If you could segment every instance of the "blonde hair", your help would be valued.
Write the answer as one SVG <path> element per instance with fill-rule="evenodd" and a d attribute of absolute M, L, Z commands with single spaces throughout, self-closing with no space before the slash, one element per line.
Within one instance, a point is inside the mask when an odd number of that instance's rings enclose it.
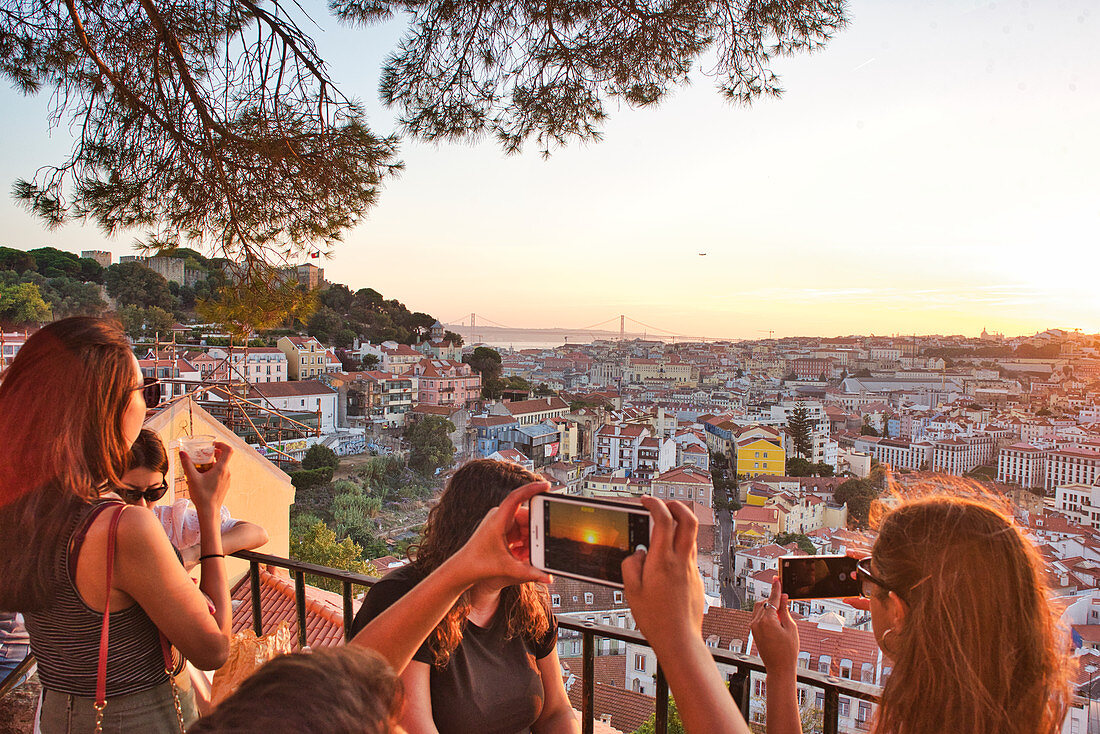
<path fill-rule="evenodd" d="M 877 734 L 987 734 L 1054 734 L 1060 730 L 1072 693 L 1073 664 L 1068 639 L 1046 585 L 1044 563 L 1033 544 L 1023 534 L 1002 502 L 976 484 L 960 483 L 919 488 L 877 519 L 879 534 L 872 553 L 877 574 L 909 607 L 903 624 L 883 642 L 895 665 L 885 684 L 873 731 Z"/>

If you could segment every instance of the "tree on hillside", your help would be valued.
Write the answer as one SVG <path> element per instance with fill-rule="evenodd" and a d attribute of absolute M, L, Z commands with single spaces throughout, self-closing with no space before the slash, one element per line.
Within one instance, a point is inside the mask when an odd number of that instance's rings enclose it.
<path fill-rule="evenodd" d="M 838 502 L 848 505 L 849 519 L 860 526 L 866 525 L 872 502 L 879 497 L 879 489 L 869 480 L 854 478 L 841 483 L 834 492 L 834 499 Z"/>
<path fill-rule="evenodd" d="M 500 387 L 499 383 L 502 370 L 502 357 L 496 350 L 484 346 L 475 348 L 471 354 L 463 355 L 462 360 L 481 376 L 483 397 L 491 399 L 499 397 Z"/>
<path fill-rule="evenodd" d="M 117 315 L 126 333 L 134 340 L 151 340 L 159 334 L 162 339 L 169 333 L 176 322 L 174 315 L 156 306 L 145 308 L 133 305 L 127 305 L 118 310 Z"/>
<path fill-rule="evenodd" d="M 447 468 L 454 463 L 455 449 L 448 434 L 455 432 L 455 426 L 450 420 L 437 416 L 429 415 L 411 424 L 405 431 L 405 437 L 410 446 L 408 464 L 410 468 L 426 476 L 434 474 L 437 469 Z"/>
<path fill-rule="evenodd" d="M 105 279 L 107 293 L 121 306 L 132 305 L 144 308 L 156 306 L 167 311 L 173 311 L 177 305 L 169 289 L 167 280 L 140 262 L 127 262 L 112 265 L 106 270 Z"/>
<path fill-rule="evenodd" d="M 319 519 L 309 518 L 314 521 L 302 528 L 302 523 L 293 523 L 290 544 L 290 554 L 293 559 L 362 574 L 368 573 L 367 566 L 363 560 L 362 548 L 349 537 L 338 541 L 335 532 Z M 330 591 L 339 592 L 343 589 L 341 582 L 307 574 L 305 578 L 308 583 Z"/>
<path fill-rule="evenodd" d="M 812 435 L 813 425 L 810 419 L 808 410 L 803 402 L 799 401 L 792 410 L 787 420 L 787 430 L 790 435 L 796 456 L 804 458 L 808 457 L 812 451 Z"/>
<path fill-rule="evenodd" d="M 42 294 L 51 308 L 54 318 L 58 319 L 77 315 L 100 316 L 106 311 L 107 305 L 101 297 L 100 290 L 94 283 L 81 281 L 73 278 L 61 277 L 48 280 Z"/>
<path fill-rule="evenodd" d="M 10 326 L 23 327 L 40 324 L 52 320 L 52 315 L 49 307 L 45 302 L 37 285 L 30 283 L 17 283 L 12 285 L 0 286 L 0 323 Z"/>
<path fill-rule="evenodd" d="M 813 555 L 817 553 L 817 549 L 806 535 L 801 533 L 779 533 L 774 537 L 773 542 L 778 545 L 785 546 L 793 542 L 803 551 L 809 555 Z"/>
<path fill-rule="evenodd" d="M 35 257 L 24 251 L 6 247 L 0 247 L 0 270 L 11 271 L 21 274 L 27 271 L 34 271 L 36 267 Z"/>
<path fill-rule="evenodd" d="M 302 5 L 284 0 L 142 0 L 138 2 L 0 0 L 0 73 L 27 95 L 43 91 L 51 98 L 50 122 L 71 121 L 77 133 L 68 159 L 15 184 L 15 196 L 52 227 L 73 219 L 90 220 L 112 235 L 126 229 L 150 230 L 144 240 L 154 249 L 173 249 L 185 241 L 212 246 L 233 261 L 245 280 L 269 277 L 261 262 L 329 249 L 377 203 L 382 183 L 399 168 L 396 138 L 372 133 L 360 105 L 333 82 Z M 811 0 L 795 3 L 694 2 L 690 3 L 609 3 L 593 0 L 546 4 L 519 4 L 488 0 L 432 4 L 394 0 L 331 0 L 328 7 L 344 24 L 372 24 L 403 13 L 409 29 L 381 72 L 380 95 L 396 111 L 402 132 L 425 142 L 490 137 L 511 153 L 530 141 L 544 152 L 572 141 L 598 141 L 609 105 L 654 105 L 688 82 L 690 72 L 712 75 L 725 99 L 741 104 L 782 93 L 774 60 L 818 48 L 847 23 L 843 0 Z"/>
<path fill-rule="evenodd" d="M 313 444 L 306 452 L 302 460 L 302 469 L 309 470 L 327 468 L 334 471 L 338 466 L 340 461 L 339 457 L 334 450 L 321 444 Z"/>
<path fill-rule="evenodd" d="M 443 339 L 450 342 L 455 346 L 460 347 L 464 346 L 464 338 L 456 332 L 445 329 Z"/>

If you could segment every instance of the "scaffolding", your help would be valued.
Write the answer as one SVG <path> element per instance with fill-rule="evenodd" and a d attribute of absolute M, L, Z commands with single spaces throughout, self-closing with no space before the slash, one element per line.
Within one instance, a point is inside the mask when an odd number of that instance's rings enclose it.
<path fill-rule="evenodd" d="M 286 440 L 321 436 L 321 407 L 313 411 L 291 411 L 280 409 L 240 369 L 234 357 L 235 344 L 231 335 L 228 347 L 178 344 L 172 331 L 171 341 L 161 341 L 159 332 L 154 335 L 154 342 L 135 342 L 134 347 L 151 346 L 154 375 L 164 384 L 181 386 L 179 394 L 174 393 L 161 407 L 167 406 L 188 398 L 199 405 L 247 443 L 257 443 L 274 456 L 278 464 L 300 464 L 299 460 L 281 448 Z M 209 351 L 214 349 L 226 351 L 226 356 L 213 366 L 208 375 L 198 381 L 158 376 L 162 361 L 174 366 L 176 361 L 184 358 L 183 351 Z M 219 379 L 221 373 L 225 378 Z"/>

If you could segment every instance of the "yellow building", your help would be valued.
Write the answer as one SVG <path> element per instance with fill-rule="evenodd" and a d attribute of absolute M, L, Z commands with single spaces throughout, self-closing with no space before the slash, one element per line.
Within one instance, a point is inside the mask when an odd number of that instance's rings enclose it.
<path fill-rule="evenodd" d="M 751 429 L 746 429 L 736 441 L 736 470 L 738 475 L 753 477 L 766 474 L 783 476 L 785 472 L 785 451 L 782 435 L 776 430 L 765 427 L 756 427 Z"/>
<path fill-rule="evenodd" d="M 188 397 L 177 401 L 153 415 L 145 423 L 145 427 L 157 433 L 166 448 L 169 461 L 169 470 L 166 479 L 170 489 L 160 502 L 170 504 L 178 499 L 187 497 L 187 486 L 179 459 L 178 442 L 181 437 L 206 434 L 215 436 L 215 440 L 228 444 L 234 451 L 229 461 L 231 476 L 230 489 L 224 503 L 232 517 L 262 526 L 268 532 L 269 542 L 257 551 L 289 558 L 289 507 L 294 502 L 295 492 L 288 475 L 246 443 Z M 231 584 L 248 572 L 248 562 L 227 557 L 227 569 Z"/>
<path fill-rule="evenodd" d="M 327 349 L 314 337 L 285 336 L 278 339 L 277 346 L 286 356 L 288 361 L 288 379 L 293 380 L 305 380 L 316 379 L 327 370 Z"/>

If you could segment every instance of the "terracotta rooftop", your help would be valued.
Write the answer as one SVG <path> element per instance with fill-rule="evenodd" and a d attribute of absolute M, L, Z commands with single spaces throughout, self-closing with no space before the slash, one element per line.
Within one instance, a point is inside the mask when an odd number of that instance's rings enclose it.
<path fill-rule="evenodd" d="M 306 636 L 309 648 L 343 645 L 343 622 L 342 603 L 338 595 L 307 585 L 305 602 L 307 627 Z M 291 631 L 293 649 L 298 650 L 298 630 L 294 586 L 292 581 L 261 567 L 260 574 L 262 625 L 263 632 L 267 633 L 276 629 L 280 622 L 286 621 Z M 232 627 L 234 634 L 253 627 L 250 578 L 246 574 L 232 590 L 232 600 L 236 602 L 233 614 Z"/>

